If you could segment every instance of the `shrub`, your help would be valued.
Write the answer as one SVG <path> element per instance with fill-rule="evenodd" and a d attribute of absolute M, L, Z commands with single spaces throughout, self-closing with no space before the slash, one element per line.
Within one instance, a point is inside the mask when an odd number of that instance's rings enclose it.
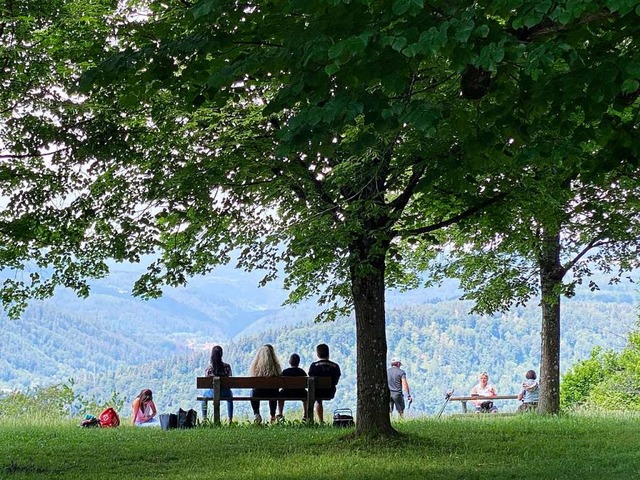
<path fill-rule="evenodd" d="M 27 417 L 68 418 L 83 415 L 87 413 L 98 414 L 108 406 L 112 406 L 117 410 L 121 409 L 124 403 L 117 392 L 112 393 L 112 397 L 105 402 L 94 399 L 86 399 L 73 391 L 74 382 L 72 378 L 65 384 L 56 384 L 44 387 L 36 387 L 23 392 L 18 391 L 10 393 L 0 399 L 0 416 L 9 417 Z"/>

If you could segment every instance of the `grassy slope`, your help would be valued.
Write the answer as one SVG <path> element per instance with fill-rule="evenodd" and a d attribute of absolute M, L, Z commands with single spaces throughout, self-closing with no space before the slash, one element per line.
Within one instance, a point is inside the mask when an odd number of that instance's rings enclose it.
<path fill-rule="evenodd" d="M 640 479 L 640 418 L 584 417 L 538 418 L 534 416 L 496 417 L 470 415 L 466 418 L 455 417 L 410 421 L 395 424 L 404 436 L 399 440 L 384 444 L 347 439 L 344 430 L 327 427 L 309 428 L 292 425 L 254 427 L 249 425 L 164 432 L 158 429 L 136 429 L 126 426 L 115 429 L 81 429 L 74 425 L 26 425 L 8 421 L 0 423 L 0 479 L 40 478 L 83 479 L 99 478 L 236 479 L 263 478 L 296 479 L 379 479 L 397 478 L 408 479 L 510 479 L 533 478 L 558 479 Z"/>

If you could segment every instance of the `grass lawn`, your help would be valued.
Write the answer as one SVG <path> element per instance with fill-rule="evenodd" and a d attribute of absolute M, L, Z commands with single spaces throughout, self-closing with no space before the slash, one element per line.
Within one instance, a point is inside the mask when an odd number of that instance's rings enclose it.
<path fill-rule="evenodd" d="M 399 439 L 387 443 L 349 439 L 347 430 L 330 427 L 307 427 L 291 424 L 255 427 L 249 424 L 229 427 L 166 431 L 122 426 L 116 429 L 81 429 L 74 423 L 27 424 L 9 420 L 0 421 L 0 478 L 5 479 L 130 479 L 270 479 L 485 479 L 640 479 L 640 418 L 615 416 L 539 418 L 533 415 L 502 417 L 468 415 L 464 418 L 456 417 L 405 421 L 393 424 L 402 434 Z"/>

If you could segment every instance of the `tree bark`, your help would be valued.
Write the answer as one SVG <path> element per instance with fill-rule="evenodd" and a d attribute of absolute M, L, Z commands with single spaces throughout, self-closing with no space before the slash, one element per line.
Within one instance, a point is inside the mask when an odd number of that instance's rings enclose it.
<path fill-rule="evenodd" d="M 384 256 L 378 256 L 374 261 L 370 260 L 360 267 L 351 267 L 351 281 L 356 323 L 357 361 L 357 404 L 356 435 L 364 435 L 388 437 L 397 433 L 391 425 L 389 410 L 389 394 L 386 369 L 387 346 L 386 333 L 385 298 L 385 265 Z M 363 259 L 368 256 L 358 256 Z"/>
<path fill-rule="evenodd" d="M 539 261 L 540 273 L 542 321 L 541 335 L 540 398 L 539 396 L 538 412 L 542 414 L 558 414 L 560 403 L 559 397 L 560 375 L 560 337 L 561 305 L 560 288 L 564 274 L 560 259 L 561 244 L 559 230 L 553 232 L 543 232 Z"/>

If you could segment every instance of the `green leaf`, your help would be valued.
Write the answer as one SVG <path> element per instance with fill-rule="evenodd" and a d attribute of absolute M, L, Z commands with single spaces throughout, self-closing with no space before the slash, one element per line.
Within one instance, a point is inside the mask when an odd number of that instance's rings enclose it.
<path fill-rule="evenodd" d="M 340 66 L 337 64 L 334 63 L 327 65 L 324 70 L 327 75 L 330 76 L 334 75 L 336 73 L 340 70 Z"/>
<path fill-rule="evenodd" d="M 404 37 L 396 37 L 393 42 L 392 47 L 395 50 L 400 52 L 405 46 L 407 43 L 407 39 Z"/>
<path fill-rule="evenodd" d="M 552 2 L 550 0 L 546 0 L 548 1 L 537 2 L 534 8 L 535 11 L 541 13 L 546 13 L 550 10 L 552 6 Z"/>
<path fill-rule="evenodd" d="M 544 14 L 539 12 L 536 12 L 531 14 L 524 18 L 523 22 L 524 26 L 530 28 L 538 24 L 543 20 Z"/>
<path fill-rule="evenodd" d="M 392 4 L 392 12 L 396 15 L 401 15 L 409 11 L 409 10 L 411 6 L 411 0 L 394 0 Z"/>
<path fill-rule="evenodd" d="M 628 79 L 623 82 L 622 89 L 623 93 L 629 93 L 636 92 L 639 88 L 640 90 L 640 83 L 638 80 L 632 79 Z"/>
<path fill-rule="evenodd" d="M 488 35 L 490 31 L 489 27 L 485 24 L 480 26 L 476 29 L 476 33 L 478 37 L 482 38 L 486 38 Z"/>
<path fill-rule="evenodd" d="M 469 20 L 460 26 L 462 27 L 456 32 L 455 39 L 461 43 L 466 43 L 468 40 L 475 25 L 472 20 Z"/>
<path fill-rule="evenodd" d="M 195 19 L 206 16 L 210 14 L 213 8 L 213 0 L 202 0 L 190 9 L 191 13 Z"/>

